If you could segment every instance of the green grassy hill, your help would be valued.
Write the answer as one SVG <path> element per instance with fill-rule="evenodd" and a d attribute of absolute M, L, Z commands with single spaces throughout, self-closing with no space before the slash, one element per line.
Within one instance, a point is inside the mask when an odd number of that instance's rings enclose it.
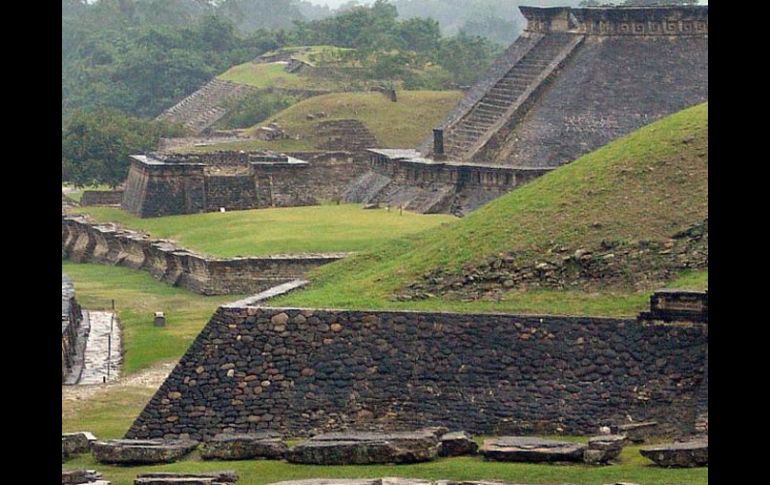
<path fill-rule="evenodd" d="M 560 247 L 572 251 L 600 246 L 603 241 L 665 240 L 708 217 L 708 104 L 702 104 L 658 121 L 550 173 L 482 207 L 458 223 L 429 230 L 413 236 L 387 242 L 371 252 L 317 269 L 312 288 L 272 301 L 274 305 L 349 308 L 414 308 L 469 311 L 497 310 L 554 313 L 587 313 L 613 315 L 632 315 L 647 305 L 647 295 L 655 288 L 605 288 L 600 292 L 543 290 L 531 291 L 510 290 L 497 301 L 477 301 L 467 302 L 438 298 L 406 302 L 391 301 L 394 294 L 426 273 L 440 268 L 457 273 L 503 252 L 523 263 L 532 262 Z M 678 274 L 681 279 L 649 284 L 700 287 L 707 285 L 707 271 Z"/>
<path fill-rule="evenodd" d="M 317 149 L 324 140 L 316 134 L 316 125 L 320 122 L 338 119 L 356 119 L 363 123 L 374 136 L 382 148 L 400 148 L 417 146 L 429 134 L 432 127 L 439 124 L 464 95 L 459 91 L 398 91 L 398 102 L 392 102 L 381 93 L 336 93 L 312 97 L 293 105 L 270 118 L 281 126 L 283 130 L 298 139 L 277 140 L 273 141 L 252 140 L 190 148 L 184 148 L 184 151 L 248 150 L 264 148 L 280 151 L 300 151 Z M 308 114 L 326 113 L 326 117 L 313 119 L 308 119 Z M 256 126 L 247 132 L 256 132 Z"/>

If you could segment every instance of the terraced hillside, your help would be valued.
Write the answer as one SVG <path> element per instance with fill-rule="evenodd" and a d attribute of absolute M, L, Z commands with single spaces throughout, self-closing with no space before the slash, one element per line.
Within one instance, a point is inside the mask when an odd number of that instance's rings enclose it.
<path fill-rule="evenodd" d="M 302 101 L 275 115 L 271 120 L 279 125 L 292 138 L 269 141 L 251 140 L 225 143 L 193 148 L 185 147 L 185 151 L 248 150 L 265 148 L 283 152 L 313 150 L 339 149 L 338 141 L 345 138 L 354 141 L 361 139 L 367 143 L 375 142 L 378 147 L 395 148 L 416 144 L 430 132 L 433 125 L 443 119 L 463 95 L 458 91 L 399 91 L 397 102 L 393 102 L 381 93 L 336 93 L 313 97 Z M 256 134 L 258 127 L 253 127 L 245 133 L 252 136 Z"/>
<path fill-rule="evenodd" d="M 663 286 L 707 287 L 708 239 L 708 107 L 707 102 L 658 121 L 552 172 L 480 208 L 458 223 L 425 231 L 417 235 L 388 242 L 367 253 L 318 269 L 312 288 L 274 301 L 274 305 L 344 308 L 406 308 L 513 311 L 631 315 L 644 308 L 650 291 Z"/>

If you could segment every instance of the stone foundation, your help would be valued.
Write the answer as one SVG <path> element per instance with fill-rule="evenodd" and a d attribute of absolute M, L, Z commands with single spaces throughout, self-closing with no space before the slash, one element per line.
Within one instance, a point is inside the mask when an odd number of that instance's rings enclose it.
<path fill-rule="evenodd" d="M 267 152 L 225 152 L 177 154 L 152 154 L 132 156 L 122 207 L 126 210 L 140 217 L 149 217 L 217 211 L 314 205 L 322 201 L 338 198 L 344 187 L 367 168 L 358 155 L 350 152 L 306 152 L 283 155 Z"/>
<path fill-rule="evenodd" d="M 346 257 L 345 253 L 232 258 L 227 259 L 206 257 L 179 247 L 168 241 L 151 239 L 147 236 L 133 231 L 120 229 L 112 224 L 96 224 L 81 216 L 62 216 L 62 251 L 74 262 L 100 263 L 146 270 L 159 280 L 174 286 L 180 286 L 203 295 L 238 294 L 252 294 L 305 276 L 307 272 L 319 266 Z"/>

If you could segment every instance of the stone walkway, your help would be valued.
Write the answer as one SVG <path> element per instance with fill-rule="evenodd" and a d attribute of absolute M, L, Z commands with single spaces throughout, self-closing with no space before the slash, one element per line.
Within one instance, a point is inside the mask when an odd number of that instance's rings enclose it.
<path fill-rule="evenodd" d="M 115 380 L 119 377 L 121 358 L 121 336 L 119 326 L 113 312 L 83 310 L 84 318 L 88 318 L 90 323 L 90 330 L 85 351 L 84 366 L 79 384 L 98 384 Z M 108 371 L 108 360 L 109 362 L 109 374 Z"/>

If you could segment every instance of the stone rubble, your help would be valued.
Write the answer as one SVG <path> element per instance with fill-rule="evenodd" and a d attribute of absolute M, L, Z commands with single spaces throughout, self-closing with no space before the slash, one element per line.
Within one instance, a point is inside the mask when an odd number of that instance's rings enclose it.
<path fill-rule="evenodd" d="M 567 290 L 591 290 L 600 285 L 619 285 L 643 290 L 658 282 L 669 280 L 684 270 L 704 269 L 708 267 L 708 219 L 674 235 L 669 240 L 628 242 L 604 240 L 599 247 L 574 249 L 558 246 L 551 248 L 546 256 L 533 261 L 513 253 L 495 256 L 480 264 L 469 264 L 458 272 L 440 269 L 423 274 L 417 281 L 409 284 L 391 298 L 398 301 L 426 299 L 441 296 L 452 299 L 471 300 L 497 300 L 507 291 L 543 288 Z"/>

